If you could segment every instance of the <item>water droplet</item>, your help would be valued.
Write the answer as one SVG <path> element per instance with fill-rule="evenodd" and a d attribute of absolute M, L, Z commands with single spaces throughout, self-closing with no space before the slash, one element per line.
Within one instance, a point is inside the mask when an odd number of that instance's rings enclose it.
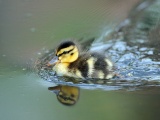
<path fill-rule="evenodd" d="M 43 54 L 39 52 L 36 54 L 40 55 Z"/>
<path fill-rule="evenodd" d="M 21 69 L 24 71 L 27 69 L 25 68 Z"/>
<path fill-rule="evenodd" d="M 31 32 L 35 32 L 36 30 L 36 28 L 32 27 L 30 30 Z"/>
<path fill-rule="evenodd" d="M 6 57 L 5 53 L 4 55 L 3 53 L 2 57 Z"/>

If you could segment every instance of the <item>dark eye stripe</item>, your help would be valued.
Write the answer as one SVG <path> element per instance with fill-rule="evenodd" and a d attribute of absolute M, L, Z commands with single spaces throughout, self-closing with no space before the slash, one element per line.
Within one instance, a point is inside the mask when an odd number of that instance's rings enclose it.
<path fill-rule="evenodd" d="M 61 55 L 71 53 L 69 52 L 73 51 L 74 48 L 68 51 L 65 51 L 62 53 L 56 56 L 60 57 Z"/>
<path fill-rule="evenodd" d="M 66 101 L 66 100 L 70 100 L 73 101 L 75 100 L 69 97 L 67 97 L 60 95 L 58 96 Z"/>

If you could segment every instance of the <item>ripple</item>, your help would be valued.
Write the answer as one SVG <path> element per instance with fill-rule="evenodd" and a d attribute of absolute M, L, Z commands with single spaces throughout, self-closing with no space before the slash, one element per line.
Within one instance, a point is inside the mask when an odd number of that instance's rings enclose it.
<path fill-rule="evenodd" d="M 51 58 L 49 57 L 55 53 L 52 52 L 48 53 L 42 58 L 40 60 L 39 64 L 37 64 L 38 74 L 45 80 L 53 82 L 57 84 L 66 84 L 78 86 L 87 89 L 93 89 L 97 88 L 107 90 L 117 90 L 122 89 L 135 90 L 143 87 L 154 86 L 160 86 L 160 64 L 159 60 L 160 56 L 158 56 L 157 51 L 159 51 L 159 47 L 160 41 L 157 39 L 151 39 L 150 37 L 148 33 L 152 33 L 153 29 L 158 30 L 160 25 L 159 17 L 154 16 L 153 18 L 152 14 L 157 14 L 157 16 L 160 16 L 160 12 L 156 10 L 158 9 L 155 4 L 160 4 L 159 2 L 154 2 L 156 3 L 150 4 L 144 2 L 136 8 L 131 15 L 114 30 L 109 29 L 103 32 L 103 34 L 93 42 L 91 44 L 90 51 L 97 51 L 101 52 L 102 51 L 114 61 L 116 69 L 115 72 L 120 75 L 110 80 L 88 79 L 87 80 L 67 78 L 65 77 L 59 77 L 55 76 L 51 69 L 46 67 L 44 63 L 45 63 Z M 146 19 L 151 20 L 152 24 L 146 21 Z M 140 15 L 135 13 L 141 11 Z M 156 42 L 157 44 L 153 43 Z"/>

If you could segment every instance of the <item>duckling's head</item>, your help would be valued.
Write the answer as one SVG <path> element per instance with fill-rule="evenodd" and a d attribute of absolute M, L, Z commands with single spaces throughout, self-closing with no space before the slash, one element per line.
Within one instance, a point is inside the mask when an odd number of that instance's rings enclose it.
<path fill-rule="evenodd" d="M 62 86 L 49 87 L 48 89 L 54 92 L 57 96 L 58 101 L 63 104 L 66 105 L 70 106 L 73 105 L 78 101 L 79 97 L 79 88 L 72 86 L 60 85 Z"/>
<path fill-rule="evenodd" d="M 69 63 L 73 62 L 77 60 L 79 55 L 79 51 L 78 48 L 74 42 L 70 41 L 65 41 L 61 43 L 56 50 L 56 56 L 58 57 L 58 61 L 64 63 Z"/>

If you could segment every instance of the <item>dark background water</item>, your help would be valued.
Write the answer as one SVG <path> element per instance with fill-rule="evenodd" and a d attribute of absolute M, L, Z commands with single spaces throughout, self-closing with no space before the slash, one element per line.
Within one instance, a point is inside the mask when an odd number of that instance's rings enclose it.
<path fill-rule="evenodd" d="M 28 119 L 32 120 L 67 119 L 73 120 L 78 119 L 107 120 L 105 119 L 113 120 L 117 119 L 122 120 L 144 120 L 159 120 L 160 106 L 159 71 L 159 20 L 159 3 L 158 1 L 140 12 L 134 12 L 136 11 L 134 6 L 140 1 L 136 0 L 130 0 L 116 1 L 108 0 L 104 1 L 100 0 L 88 1 L 76 1 L 68 0 L 64 2 L 56 0 L 48 0 L 44 1 L 40 0 L 13 0 L 0 0 L 0 35 L 1 33 L 0 47 L 0 119 L 5 120 L 13 120 Z M 96 39 L 89 49 L 94 50 L 107 50 L 106 54 L 109 54 L 118 67 L 117 72 L 122 74 L 127 82 L 122 83 L 118 86 L 109 86 L 93 85 L 87 86 L 81 85 L 80 98 L 75 106 L 69 107 L 63 105 L 58 102 L 55 95 L 48 90 L 49 85 L 54 87 L 55 83 L 41 79 L 33 69 L 32 69 L 37 58 L 48 52 L 48 50 L 54 48 L 59 41 L 68 38 L 86 39 L 92 37 L 96 37 Z M 146 26 L 145 20 L 151 24 Z M 134 83 L 128 83 L 128 81 L 137 81 Z M 126 88 L 119 90 L 119 86 Z M 137 88 L 137 83 L 142 86 Z M 129 20 L 129 23 L 122 21 Z M 142 8 L 146 4 L 141 4 Z M 146 80 L 143 84 L 142 80 Z M 120 27 L 117 26 L 121 23 Z"/>

